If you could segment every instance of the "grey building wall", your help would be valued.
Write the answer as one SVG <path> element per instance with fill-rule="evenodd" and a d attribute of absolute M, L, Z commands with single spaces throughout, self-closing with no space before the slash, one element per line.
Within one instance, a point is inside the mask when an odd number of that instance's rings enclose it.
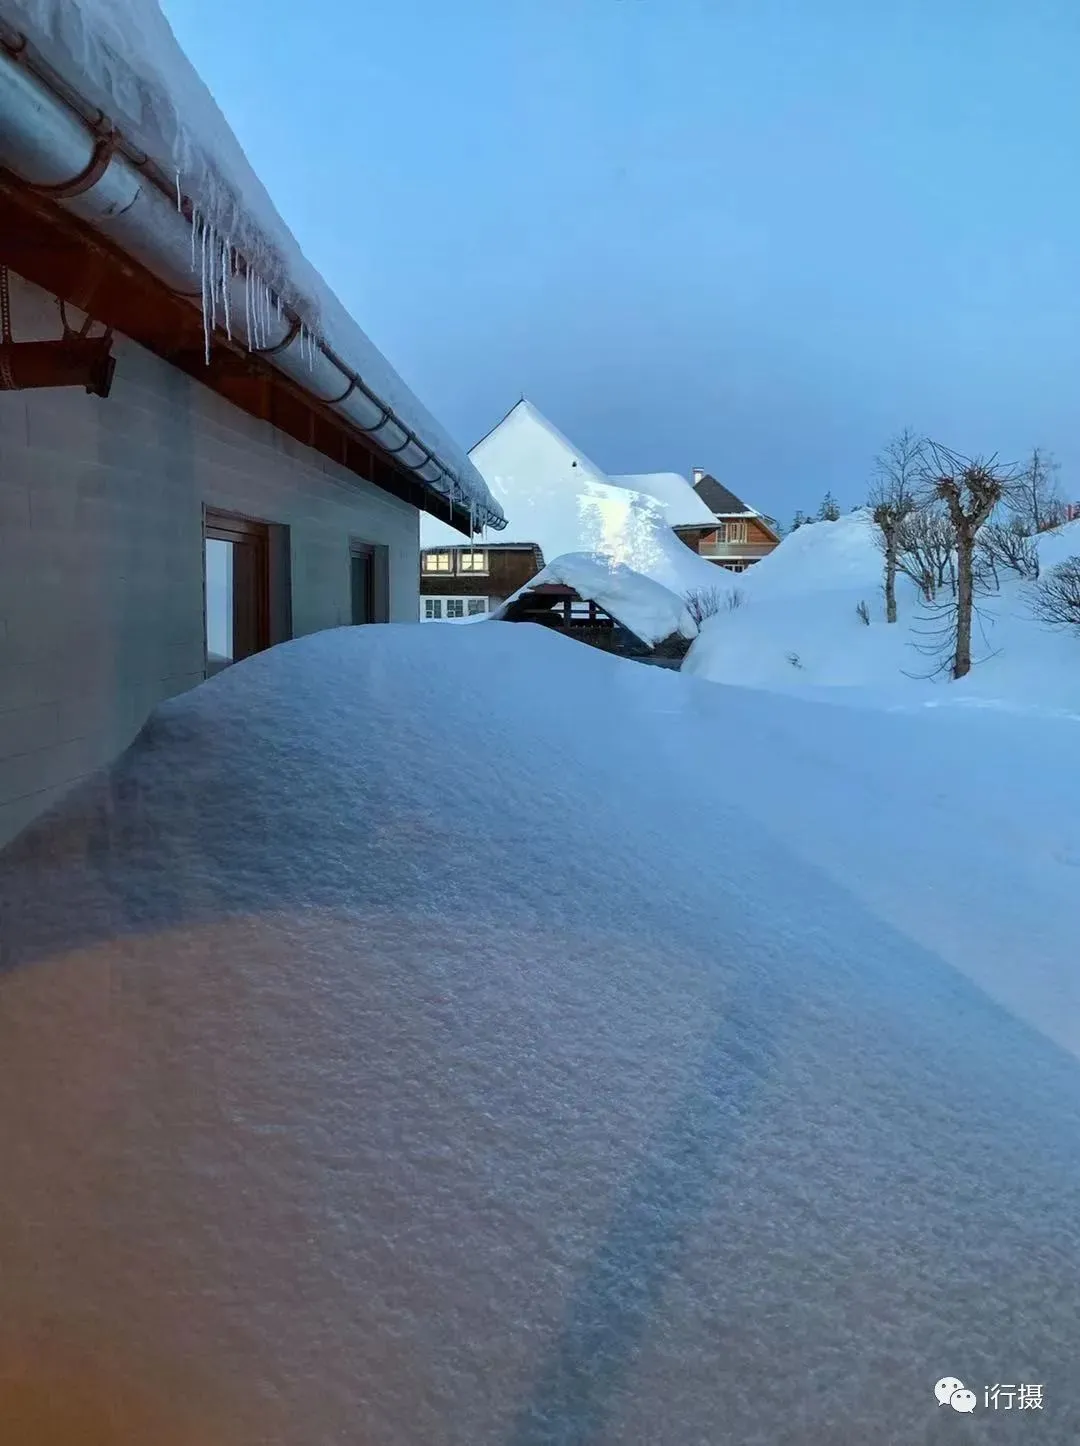
<path fill-rule="evenodd" d="M 0 393 L 0 846 L 80 778 L 126 747 L 156 702 L 201 682 L 204 676 L 202 508 L 215 507 L 288 527 L 293 636 L 350 622 L 349 542 L 355 538 L 387 549 L 391 620 L 416 621 L 418 607 L 419 527 L 417 511 L 262 423 L 123 337 L 115 338 L 116 376 L 108 400 L 89 396 L 79 389 Z M 13 277 L 13 321 L 17 341 L 59 336 L 59 318 L 53 298 Z"/>

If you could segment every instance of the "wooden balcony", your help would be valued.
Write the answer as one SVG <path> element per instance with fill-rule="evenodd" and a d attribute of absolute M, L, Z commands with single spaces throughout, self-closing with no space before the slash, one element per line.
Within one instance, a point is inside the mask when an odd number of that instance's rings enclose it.
<path fill-rule="evenodd" d="M 698 549 L 699 555 L 710 560 L 723 561 L 755 561 L 766 556 L 773 550 L 775 545 L 756 543 L 702 542 Z"/>

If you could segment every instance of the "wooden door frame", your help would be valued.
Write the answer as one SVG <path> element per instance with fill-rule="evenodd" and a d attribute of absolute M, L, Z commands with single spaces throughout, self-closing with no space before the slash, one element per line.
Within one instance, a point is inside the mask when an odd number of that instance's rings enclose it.
<path fill-rule="evenodd" d="M 250 656 L 269 647 L 271 639 L 270 592 L 270 523 L 203 504 L 202 536 L 204 672 L 208 672 L 207 628 L 206 545 L 207 540 L 219 540 L 254 548 L 256 555 L 256 585 L 253 621 L 255 646 L 242 657 Z M 235 630 L 235 595 L 234 591 L 234 626 Z M 232 658 L 231 663 L 243 658 Z"/>

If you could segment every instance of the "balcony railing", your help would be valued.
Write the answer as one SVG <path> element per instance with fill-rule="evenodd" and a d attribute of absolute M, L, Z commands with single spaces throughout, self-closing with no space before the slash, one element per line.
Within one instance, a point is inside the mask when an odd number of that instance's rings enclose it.
<path fill-rule="evenodd" d="M 706 558 L 729 560 L 756 560 L 768 555 L 773 549 L 772 545 L 753 543 L 703 542 L 699 546 L 699 555 Z"/>

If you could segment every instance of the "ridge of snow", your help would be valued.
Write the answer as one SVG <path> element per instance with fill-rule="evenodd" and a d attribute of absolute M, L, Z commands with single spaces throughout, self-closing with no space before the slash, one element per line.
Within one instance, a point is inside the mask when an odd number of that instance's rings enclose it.
<path fill-rule="evenodd" d="M 427 410 L 350 314 L 306 257 L 255 172 L 216 101 L 179 44 L 157 0 L 0 0 L 0 18 L 24 35 L 73 91 L 103 112 L 133 146 L 145 153 L 194 205 L 218 248 L 229 246 L 244 257 L 252 272 L 300 317 L 309 333 L 323 340 L 456 475 L 467 504 L 471 498 L 478 510 L 499 509 L 463 450 Z"/>

